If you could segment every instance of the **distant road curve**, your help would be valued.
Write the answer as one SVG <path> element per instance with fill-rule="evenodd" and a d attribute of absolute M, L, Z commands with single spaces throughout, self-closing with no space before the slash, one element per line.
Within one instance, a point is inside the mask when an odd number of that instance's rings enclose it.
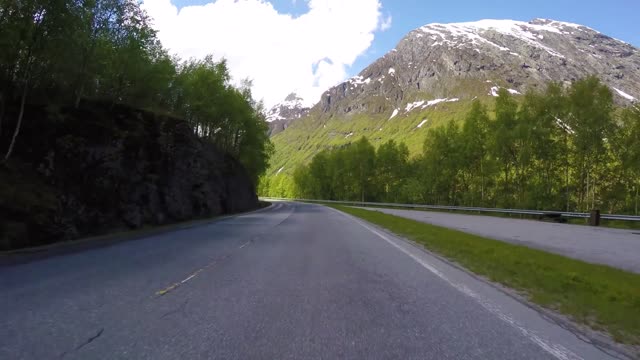
<path fill-rule="evenodd" d="M 364 208 L 436 225 L 513 243 L 524 245 L 593 263 L 603 264 L 640 274 L 640 230 L 628 230 L 565 224 L 477 215 L 470 215 L 412 210 L 373 208 Z"/>
<path fill-rule="evenodd" d="M 312 204 L 279 203 L 269 209 L 216 222 L 95 249 L 17 265 L 0 267 L 0 359 L 391 359 L 533 359 L 537 360 L 614 359 L 611 355 L 492 286 L 379 229 L 330 208 Z"/>

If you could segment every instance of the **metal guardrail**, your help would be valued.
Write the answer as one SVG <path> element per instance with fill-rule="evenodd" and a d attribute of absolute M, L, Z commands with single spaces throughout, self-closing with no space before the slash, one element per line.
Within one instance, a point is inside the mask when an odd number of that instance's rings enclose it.
<path fill-rule="evenodd" d="M 550 216 L 558 216 L 566 218 L 582 218 L 586 219 L 590 217 L 589 213 L 554 211 L 528 210 L 522 209 L 483 208 L 479 207 L 447 206 L 431 205 L 409 204 L 384 203 L 372 202 L 348 201 L 321 200 L 303 199 L 271 198 L 260 198 L 263 200 L 278 200 L 325 203 L 332 203 L 345 205 L 366 206 L 396 207 L 401 208 L 429 209 L 438 210 L 466 211 L 490 213 L 512 214 L 519 215 Z M 599 218 L 609 220 L 632 221 L 640 221 L 640 216 L 609 214 L 601 214 Z"/>

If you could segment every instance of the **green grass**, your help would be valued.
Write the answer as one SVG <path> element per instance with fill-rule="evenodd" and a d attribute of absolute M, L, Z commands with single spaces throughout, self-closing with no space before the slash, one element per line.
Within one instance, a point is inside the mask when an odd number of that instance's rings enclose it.
<path fill-rule="evenodd" d="M 492 217 L 518 219 L 532 220 L 546 222 L 555 222 L 554 220 L 548 219 L 540 219 L 538 215 L 515 214 L 488 212 L 471 211 L 463 210 L 452 210 L 430 209 L 411 207 L 403 207 L 397 206 L 391 207 L 387 206 L 367 205 L 364 207 L 372 208 L 395 209 L 400 209 L 416 211 L 432 212 L 449 213 L 467 215 L 489 216 Z M 640 230 L 640 222 L 634 221 L 610 220 L 602 219 L 600 223 L 600 227 L 604 227 L 627 230 Z M 581 218 L 563 218 L 567 224 L 575 225 L 590 226 L 587 221 L 587 219 Z M 331 206 L 335 204 L 329 202 L 315 201 L 313 203 Z M 638 241 L 640 241 L 640 237 L 638 237 Z"/>
<path fill-rule="evenodd" d="M 291 175 L 297 166 L 309 162 L 315 154 L 324 149 L 340 146 L 356 141 L 362 136 L 366 136 L 376 148 L 389 140 L 406 143 L 412 157 L 422 153 L 424 140 L 429 130 L 446 124 L 452 120 L 462 124 L 475 96 L 492 111 L 495 98 L 487 95 L 491 87 L 495 85 L 478 79 L 459 79 L 453 80 L 444 87 L 452 89 L 446 94 L 407 89 L 404 94 L 399 114 L 391 120 L 390 116 L 396 107 L 393 101 L 380 96 L 373 96 L 357 102 L 351 96 L 339 104 L 344 108 L 348 105 L 365 105 L 368 110 L 361 114 L 356 111 L 347 113 L 339 112 L 324 113 L 318 109 L 313 110 L 308 116 L 295 121 L 284 131 L 279 133 L 272 138 L 276 150 L 270 161 L 271 166 L 266 175 L 274 175 L 281 169 L 280 175 Z M 441 103 L 424 109 L 418 108 L 405 113 L 406 104 L 418 101 L 429 101 L 437 98 L 461 98 L 456 102 Z M 420 128 L 416 127 L 425 119 L 429 120 Z M 508 87 L 507 83 L 498 83 L 502 86 Z"/>
<path fill-rule="evenodd" d="M 605 227 L 612 228 L 628 230 L 640 230 L 640 222 L 636 221 L 609 220 L 602 219 L 600 223 L 600 227 Z M 577 219 L 568 219 L 567 223 L 571 224 L 580 225 L 588 225 L 586 219 Z M 640 237 L 638 237 L 638 241 L 640 241 Z"/>
<path fill-rule="evenodd" d="M 430 209 L 407 207 L 396 207 L 374 206 L 369 205 L 366 207 L 378 208 L 401 209 L 406 209 L 415 211 L 436 212 L 470 215 L 489 216 L 493 217 L 519 219 L 533 220 L 547 222 L 556 222 L 551 219 L 541 219 L 538 215 L 514 214 L 491 212 L 468 211 L 464 210 L 450 210 Z M 640 222 L 634 221 L 611 220 L 601 219 L 600 223 L 600 227 L 614 228 L 628 230 L 636 230 L 640 229 Z M 563 218 L 567 224 L 589 226 L 588 222 L 586 218 Z M 640 237 L 638 239 L 640 242 Z"/>
<path fill-rule="evenodd" d="M 429 250 L 453 261 L 473 272 L 517 291 L 533 302 L 567 315 L 575 321 L 600 331 L 607 331 L 617 342 L 633 345 L 640 345 L 640 275 L 627 272 L 606 266 L 591 264 L 538 250 L 486 238 L 378 212 L 342 206 L 331 206 L 337 209 L 385 228 L 400 236 L 407 238 L 425 246 Z"/>
<path fill-rule="evenodd" d="M 357 141 L 361 136 L 366 136 L 376 148 L 387 141 L 392 139 L 398 142 L 404 142 L 408 147 L 412 157 L 422 152 L 424 140 L 429 129 L 443 125 L 452 120 L 462 122 L 471 104 L 469 99 L 464 99 L 457 102 L 441 103 L 423 110 L 417 109 L 408 113 L 404 112 L 405 104 L 401 108 L 401 112 L 392 119 L 388 119 L 395 108 L 385 102 L 380 106 L 386 110 L 376 114 L 365 113 L 355 114 L 338 114 L 333 117 L 329 117 L 325 114 L 318 112 L 311 113 L 308 117 L 293 122 L 287 130 L 275 135 L 272 139 L 275 146 L 275 152 L 270 161 L 271 165 L 266 175 L 273 175 L 283 168 L 281 175 L 292 174 L 296 167 L 310 161 L 314 155 L 323 150 L 340 146 Z M 437 97 L 421 93 L 413 95 L 408 103 L 418 100 L 431 100 Z M 420 128 L 416 127 L 425 119 L 429 121 Z"/>

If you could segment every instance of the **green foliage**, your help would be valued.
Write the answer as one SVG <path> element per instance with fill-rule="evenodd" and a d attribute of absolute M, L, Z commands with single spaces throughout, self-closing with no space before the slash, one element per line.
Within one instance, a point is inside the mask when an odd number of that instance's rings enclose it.
<path fill-rule="evenodd" d="M 601 190 L 601 183 L 605 181 L 603 172 L 607 147 L 605 141 L 611 137 L 614 126 L 612 115 L 613 103 L 611 91 L 595 77 L 590 77 L 574 84 L 568 94 L 569 113 L 568 122 L 572 129 L 572 149 L 573 161 L 578 180 L 576 189 L 578 206 L 582 208 L 593 207 L 597 192 Z"/>
<path fill-rule="evenodd" d="M 423 156 L 418 169 L 419 178 L 424 185 L 423 193 L 425 198 L 432 198 L 437 204 L 442 202 L 454 204 L 459 203 L 458 194 L 458 189 L 461 185 L 457 176 L 461 169 L 462 149 L 459 142 L 460 136 L 459 127 L 453 121 L 448 123 L 446 127 L 441 127 L 430 130 L 425 142 Z"/>
<path fill-rule="evenodd" d="M 284 131 L 274 136 L 272 140 L 275 145 L 276 151 L 272 159 L 269 175 L 273 175 L 281 169 L 280 175 L 290 176 L 298 165 L 308 164 L 315 155 L 323 150 L 329 150 L 350 144 L 364 135 L 376 149 L 389 140 L 393 140 L 397 143 L 405 143 L 411 156 L 421 153 L 425 136 L 429 129 L 433 128 L 462 117 L 470 106 L 470 101 L 462 101 L 441 103 L 424 109 L 417 109 L 407 113 L 402 113 L 390 120 L 389 118 L 394 108 L 385 109 L 383 105 L 375 105 L 383 107 L 380 113 L 374 114 L 350 113 L 343 116 L 334 116 L 315 110 L 309 116 L 296 121 Z M 420 93 L 415 99 L 433 98 L 430 94 Z M 428 120 L 421 128 L 417 127 L 424 119 Z"/>
<path fill-rule="evenodd" d="M 6 106 L 18 103 L 41 103 L 78 106 L 83 99 L 98 99 L 180 116 L 189 122 L 195 133 L 241 161 L 256 184 L 260 175 L 266 171 L 273 147 L 268 137 L 262 104 L 255 101 L 251 93 L 251 83 L 247 80 L 239 87 L 231 85 L 229 72 L 225 61 L 214 61 L 212 55 L 200 60 L 183 61 L 169 55 L 160 43 L 147 15 L 136 0 L 34 0 L 20 1 L 0 0 L 0 148 L 3 152 L 13 140 L 6 134 L 13 133 L 18 136 L 22 112 L 18 119 L 4 119 Z"/>
<path fill-rule="evenodd" d="M 505 90 L 501 90 L 495 100 L 493 118 L 485 104 L 477 100 L 470 104 L 461 127 L 452 119 L 441 126 L 432 127 L 425 133 L 422 153 L 410 160 L 409 147 L 392 139 L 380 145 L 375 153 L 369 141 L 363 138 L 354 143 L 336 145 L 320 152 L 306 165 L 296 168 L 293 178 L 281 173 L 276 177 L 289 177 L 292 188 L 289 192 L 304 198 L 339 200 L 358 200 L 494 207 L 512 207 L 548 210 L 586 211 L 597 207 L 606 212 L 638 214 L 640 178 L 640 109 L 634 107 L 616 112 L 609 89 L 596 78 L 590 77 L 576 82 L 569 89 L 553 82 L 542 92 L 530 92 L 518 101 Z M 275 196 L 267 187 L 261 194 Z"/>
<path fill-rule="evenodd" d="M 489 131 L 491 126 L 487 109 L 483 104 L 478 101 L 474 101 L 466 117 L 461 133 L 462 149 L 461 162 L 468 165 L 462 172 L 463 182 L 467 184 L 468 188 L 462 203 L 467 203 L 473 206 L 480 205 L 484 205 L 486 197 L 486 188 L 487 176 L 491 167 L 491 163 L 488 157 L 489 146 L 488 143 L 490 136 Z"/>
<path fill-rule="evenodd" d="M 408 159 L 409 155 L 409 151 L 407 147 L 404 143 L 397 144 L 394 140 L 390 140 L 378 148 L 376 155 L 376 171 L 375 183 L 377 183 L 380 194 L 380 198 L 388 202 L 398 202 L 402 197 L 404 182 L 408 175 L 409 167 Z"/>
<path fill-rule="evenodd" d="M 640 344 L 640 275 L 601 265 L 596 265 L 530 248 L 503 242 L 378 212 L 342 206 L 333 206 L 340 210 L 386 228 L 399 235 L 415 241 L 476 273 L 515 290 L 526 296 L 532 301 L 570 316 L 575 320 L 598 330 L 606 330 L 618 341 L 629 344 Z"/>

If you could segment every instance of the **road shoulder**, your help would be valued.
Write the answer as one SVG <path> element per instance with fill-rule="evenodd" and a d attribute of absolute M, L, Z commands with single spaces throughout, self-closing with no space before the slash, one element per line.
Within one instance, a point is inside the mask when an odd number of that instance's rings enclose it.
<path fill-rule="evenodd" d="M 519 279 L 510 279 L 503 277 L 511 271 L 518 271 L 512 264 L 532 262 L 534 266 L 540 265 L 535 263 L 548 256 L 562 261 L 552 261 L 550 270 L 541 271 L 542 275 L 532 275 L 531 281 L 544 281 L 549 279 L 549 272 L 561 278 L 556 280 L 564 286 L 568 280 L 572 286 L 581 286 L 571 281 L 582 278 L 583 270 L 587 271 L 596 270 L 607 273 L 611 271 L 618 273 L 617 269 L 598 269 L 599 265 L 586 264 L 589 269 L 582 269 L 583 264 L 573 265 L 578 261 L 565 259 L 569 265 L 565 266 L 561 256 L 518 246 L 476 236 L 415 221 L 377 212 L 368 212 L 377 215 L 365 214 L 366 210 L 355 209 L 336 206 L 337 210 L 343 211 L 357 221 L 362 220 L 383 233 L 402 240 L 414 247 L 488 284 L 552 321 L 569 330 L 590 343 L 609 352 L 616 352 L 629 358 L 634 358 L 640 354 L 640 348 L 634 343 L 635 331 L 626 320 L 619 318 L 607 318 L 608 306 L 613 304 L 598 304 L 598 308 L 590 308 L 589 302 L 584 304 L 576 297 L 590 295 L 575 291 L 564 290 L 557 294 L 553 288 L 543 289 L 528 286 Z M 626 344 L 618 343 L 606 334 L 573 320 L 576 316 L 576 312 L 564 316 L 561 312 L 567 313 L 567 309 L 557 305 L 563 304 L 540 302 L 538 296 L 545 295 L 552 295 L 552 300 L 556 301 L 563 294 L 568 294 L 570 304 L 572 296 L 580 309 L 579 313 L 583 310 L 604 316 L 610 323 L 598 324 L 597 329 L 608 328 L 629 331 L 625 336 Z M 482 253 L 486 250 L 499 252 L 515 250 L 536 256 L 531 259 L 513 259 L 509 261 L 485 258 L 481 260 L 472 258 L 483 257 Z M 470 245 L 463 240 L 480 241 L 487 240 L 482 249 L 473 250 L 464 257 L 459 256 L 460 252 L 441 248 L 442 243 L 457 243 L 456 247 Z M 615 283 L 606 285 L 615 286 L 611 291 L 617 296 L 634 296 L 634 290 L 620 288 L 616 287 Z M 590 282 L 583 284 L 587 289 L 592 285 L 598 287 L 603 284 L 597 279 L 605 275 L 596 273 L 595 285 Z M 486 270 L 494 266 L 506 268 L 500 274 Z M 479 263 L 488 260 L 498 260 L 487 266 Z M 442 239 L 446 237 L 448 241 L 432 241 L 429 237 Z M 454 238 L 457 234 L 462 234 L 463 241 Z M 637 274 L 624 274 L 636 278 Z M 424 236 L 415 236 L 416 233 L 425 234 Z M 561 265 L 555 269 L 554 262 Z M 519 253 L 516 257 L 527 255 Z M 525 268 L 524 272 L 533 273 Z M 617 290 L 624 291 L 621 295 Z"/>
<path fill-rule="evenodd" d="M 47 245 L 22 249 L 0 252 L 0 267 L 5 266 L 10 266 L 28 263 L 53 257 L 76 253 L 99 248 L 111 246 L 125 242 L 143 239 L 149 237 L 193 228 L 207 225 L 237 217 L 270 210 L 275 206 L 272 202 L 267 205 L 257 209 L 246 212 L 209 218 L 193 220 L 165 225 L 145 228 L 102 235 L 83 238 L 75 240 L 60 242 Z"/>

